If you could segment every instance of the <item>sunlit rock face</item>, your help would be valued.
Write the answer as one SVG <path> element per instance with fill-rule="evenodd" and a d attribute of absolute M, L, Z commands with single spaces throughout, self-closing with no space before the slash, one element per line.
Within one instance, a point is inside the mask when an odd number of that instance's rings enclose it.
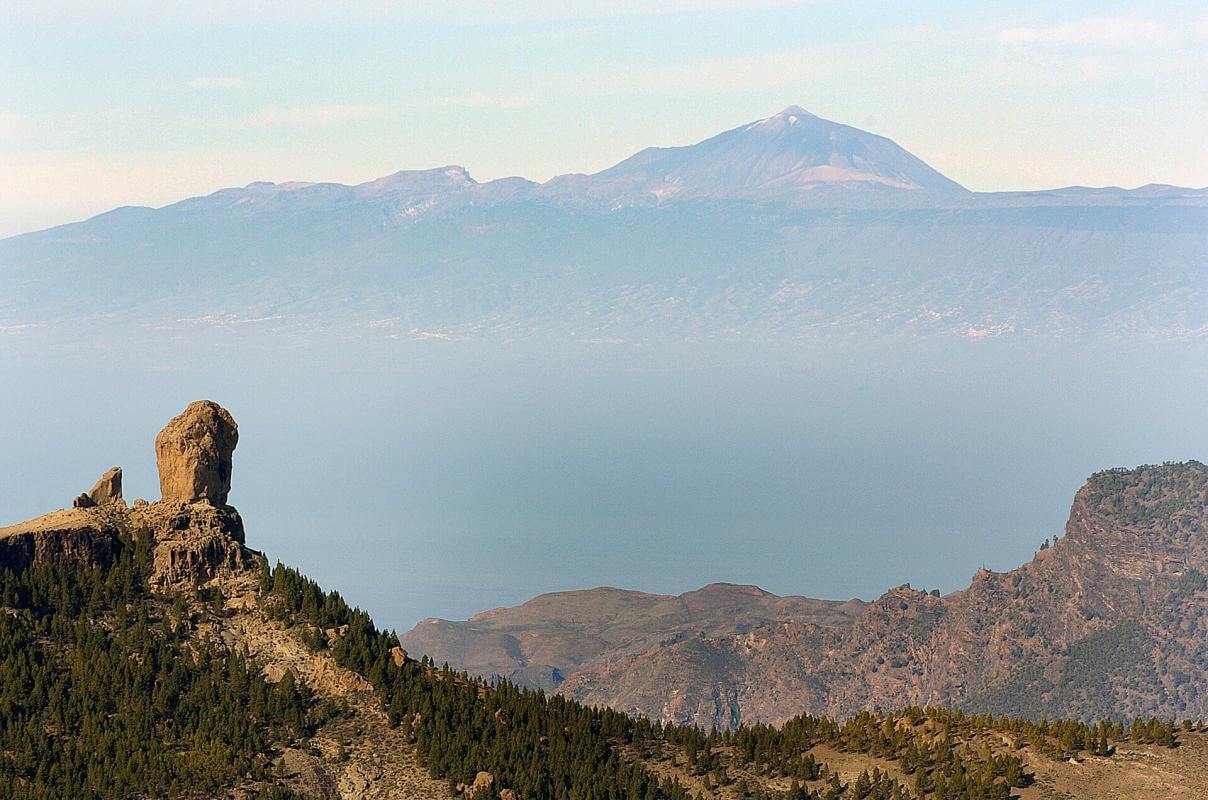
<path fill-rule="evenodd" d="M 162 500 L 168 502 L 196 503 L 205 502 L 220 506 L 225 505 L 230 491 L 233 453 L 238 441 L 238 427 L 229 412 L 211 400 L 192 402 L 181 414 L 171 420 L 157 436 L 155 442 Z"/>

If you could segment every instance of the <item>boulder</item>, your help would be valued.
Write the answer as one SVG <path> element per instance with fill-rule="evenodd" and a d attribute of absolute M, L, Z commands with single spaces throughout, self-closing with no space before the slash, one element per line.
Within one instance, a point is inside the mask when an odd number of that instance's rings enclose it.
<path fill-rule="evenodd" d="M 88 493 L 88 497 L 97 505 L 110 505 L 114 504 L 124 506 L 124 499 L 122 493 L 122 467 L 112 467 L 104 473 Z"/>
<path fill-rule="evenodd" d="M 213 401 L 204 400 L 191 403 L 181 414 L 171 420 L 157 436 L 155 442 L 162 500 L 189 504 L 203 502 L 221 506 L 226 504 L 231 485 L 232 455 L 238 440 L 238 429 L 230 413 Z"/>
<path fill-rule="evenodd" d="M 275 663 L 271 663 L 264 666 L 262 673 L 266 681 L 273 684 L 278 683 L 284 679 L 285 675 L 289 670 L 288 667 Z"/>
<path fill-rule="evenodd" d="M 337 790 L 338 796 L 347 800 L 359 800 L 369 796 L 374 784 L 382 778 L 384 773 L 380 766 L 372 763 L 355 762 L 348 765 L 339 779 Z"/>
<path fill-rule="evenodd" d="M 87 494 L 81 494 L 73 500 L 72 506 L 76 509 L 82 509 L 93 508 L 98 504 Z"/>
<path fill-rule="evenodd" d="M 466 791 L 466 796 L 470 798 L 489 796 L 494 783 L 494 778 L 492 774 L 484 771 L 480 771 L 476 775 L 474 782 Z"/>

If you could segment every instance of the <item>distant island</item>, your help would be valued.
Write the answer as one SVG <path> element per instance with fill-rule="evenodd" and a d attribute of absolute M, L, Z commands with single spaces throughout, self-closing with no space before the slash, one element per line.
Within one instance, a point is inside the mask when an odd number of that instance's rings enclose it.
<path fill-rule="evenodd" d="M 1154 184 L 1135 189 L 1068 187 L 1047 191 L 971 193 L 889 139 L 792 107 L 689 146 L 648 148 L 597 174 L 560 176 L 540 184 L 518 177 L 478 183 L 459 165 L 400 172 L 354 186 L 331 183 L 254 183 L 158 208 L 123 207 L 82 222 L 0 240 L 0 277 L 11 290 L 0 304 L 0 327 L 33 342 L 69 349 L 82 327 L 138 347 L 147 328 L 169 335 L 200 331 L 220 335 L 237 331 L 250 342 L 284 336 L 292 340 L 539 342 L 610 349 L 661 343 L 809 343 L 1021 338 L 1053 345 L 1080 340 L 1194 342 L 1207 330 L 1208 190 Z"/>

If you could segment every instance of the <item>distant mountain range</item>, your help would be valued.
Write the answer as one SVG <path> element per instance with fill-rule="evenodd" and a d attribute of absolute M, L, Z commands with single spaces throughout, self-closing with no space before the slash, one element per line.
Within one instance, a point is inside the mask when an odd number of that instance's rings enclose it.
<path fill-rule="evenodd" d="M 155 209 L 127 206 L 79 223 L 0 240 L 0 332 L 69 340 L 76 325 L 117 334 L 255 326 L 256 335 L 367 338 L 538 339 L 619 344 L 659 340 L 779 341 L 1021 335 L 1188 339 L 1208 330 L 1208 190 L 1160 186 L 984 194 L 967 191 L 888 139 L 822 119 L 796 106 L 687 147 L 649 148 L 594 175 L 563 175 L 540 185 L 518 177 L 478 183 L 460 166 L 401 172 L 363 184 L 255 183 Z"/>
<path fill-rule="evenodd" d="M 427 619 L 401 638 L 404 647 L 484 676 L 500 676 L 598 705 L 670 721 L 722 727 L 755 722 L 781 723 L 800 711 L 846 717 L 864 709 L 937 704 L 1032 718 L 1067 716 L 1089 719 L 1144 716 L 1197 719 L 1208 715 L 1208 537 L 1208 466 L 1193 462 L 1099 472 L 1076 494 L 1065 535 L 1021 567 L 1003 574 L 980 570 L 968 588 L 945 596 L 900 585 L 871 603 L 774 596 L 755 587 L 717 584 L 676 597 L 604 588 L 544 595 L 517 607 L 491 610 L 462 623 Z"/>

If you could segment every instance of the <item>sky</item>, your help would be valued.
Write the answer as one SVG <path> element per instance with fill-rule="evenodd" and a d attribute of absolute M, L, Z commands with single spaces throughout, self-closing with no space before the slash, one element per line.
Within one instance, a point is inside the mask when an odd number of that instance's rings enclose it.
<path fill-rule="evenodd" d="M 1020 190 L 1072 185 L 1141 185 L 1152 182 L 1208 187 L 1208 12 L 1202 2 L 867 2 L 751 0 L 569 2 L 552 0 L 321 3 L 315 2 L 14 2 L 0 0 L 0 237 L 73 221 L 122 205 L 158 205 L 254 180 L 363 182 L 398 170 L 461 164 L 481 181 L 515 174 L 541 181 L 558 174 L 601 170 L 646 146 L 690 143 L 796 104 L 822 116 L 888 136 L 950 177 L 974 190 Z"/>

